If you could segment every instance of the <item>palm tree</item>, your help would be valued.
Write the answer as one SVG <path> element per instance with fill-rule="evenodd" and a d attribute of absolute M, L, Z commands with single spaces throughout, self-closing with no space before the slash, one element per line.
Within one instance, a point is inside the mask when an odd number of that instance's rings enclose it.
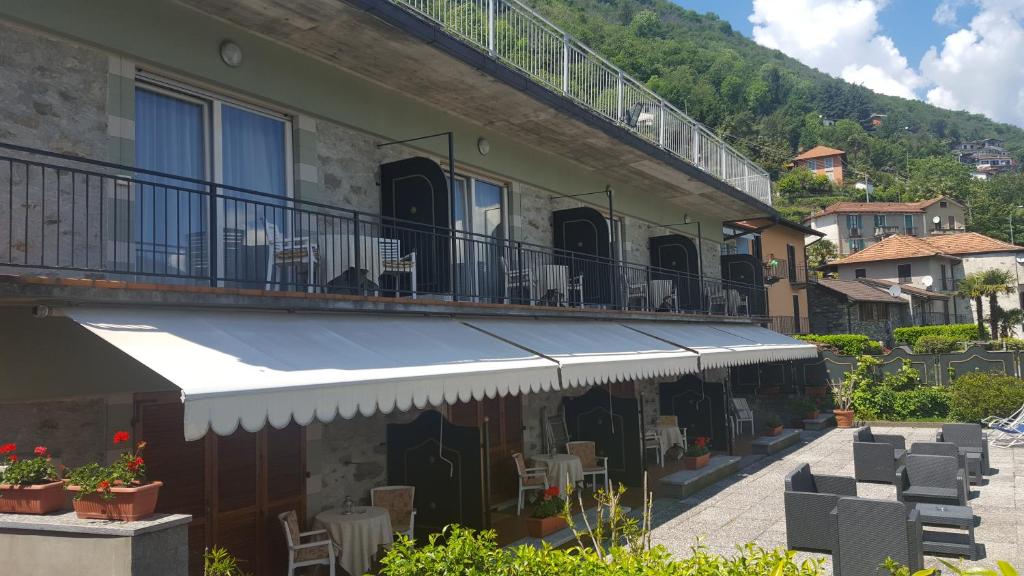
<path fill-rule="evenodd" d="M 990 311 L 989 321 L 992 337 L 997 339 L 999 332 L 999 320 L 1001 311 L 998 305 L 998 295 L 1014 293 L 1015 288 L 1012 283 L 1013 277 L 1008 271 L 1000 269 L 990 269 L 969 274 L 961 281 L 958 287 L 958 295 L 965 298 L 973 299 L 977 313 L 977 321 L 980 335 L 984 333 L 984 322 L 982 310 L 982 304 L 983 298 L 988 298 Z"/>

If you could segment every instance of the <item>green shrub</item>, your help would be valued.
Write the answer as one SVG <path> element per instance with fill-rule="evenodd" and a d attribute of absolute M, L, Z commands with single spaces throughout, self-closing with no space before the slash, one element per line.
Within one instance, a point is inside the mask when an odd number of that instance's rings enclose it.
<path fill-rule="evenodd" d="M 848 334 L 826 335 L 807 334 L 794 336 L 798 339 L 805 341 L 823 345 L 842 355 L 857 356 L 865 354 L 876 354 L 881 352 L 881 347 L 879 343 L 865 335 L 857 334 Z"/>
<path fill-rule="evenodd" d="M 1024 380 L 994 372 L 972 372 L 959 377 L 951 385 L 949 404 L 950 408 L 949 416 L 952 420 L 967 422 L 976 422 L 987 416 L 1008 416 L 1024 404 Z"/>
<path fill-rule="evenodd" d="M 714 554 L 702 546 L 695 547 L 688 558 L 674 558 L 662 545 L 635 551 L 625 547 L 614 547 L 604 556 L 593 549 L 578 547 L 555 549 L 547 545 L 540 548 L 525 545 L 514 549 L 497 547 L 494 531 L 478 532 L 456 526 L 448 526 L 443 535 L 433 534 L 422 546 L 415 546 L 406 537 L 401 537 L 390 547 L 382 560 L 381 576 L 548 576 L 552 574 L 575 576 L 711 576 L 723 575 L 744 576 L 822 576 L 821 561 L 798 562 L 783 549 L 767 550 L 751 544 L 741 547 L 730 558 Z"/>
<path fill-rule="evenodd" d="M 987 348 L 990 350 L 1024 350 L 1024 339 L 1014 338 L 1005 338 L 1003 339 L 989 342 Z"/>
<path fill-rule="evenodd" d="M 913 352 L 919 354 L 936 354 L 949 353 L 960 349 L 960 339 L 948 336 L 935 334 L 921 335 L 913 345 Z"/>
<path fill-rule="evenodd" d="M 943 336 L 952 338 L 959 342 L 981 340 L 986 337 L 986 333 L 979 333 L 977 324 L 953 324 L 949 325 L 916 326 L 896 328 L 893 333 L 894 340 L 899 343 L 904 343 L 913 347 L 921 336 L 932 335 Z"/>

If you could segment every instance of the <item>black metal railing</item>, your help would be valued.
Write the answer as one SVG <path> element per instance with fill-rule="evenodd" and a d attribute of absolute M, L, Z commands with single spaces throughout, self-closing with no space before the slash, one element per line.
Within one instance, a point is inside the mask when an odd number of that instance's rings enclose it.
<path fill-rule="evenodd" d="M 805 316 L 800 317 L 790 316 L 771 316 L 766 319 L 765 326 L 774 331 L 784 334 L 799 334 L 810 332 L 809 318 Z"/>
<path fill-rule="evenodd" d="M 780 281 L 787 281 L 792 284 L 802 284 L 807 282 L 808 278 L 806 265 L 784 259 L 773 258 L 763 262 L 763 276 L 766 284 L 770 285 Z"/>
<path fill-rule="evenodd" d="M 913 318 L 913 325 L 924 326 L 952 324 L 971 324 L 976 322 L 973 316 L 966 314 L 958 314 L 938 312 L 922 312 L 918 311 Z"/>
<path fill-rule="evenodd" d="M 874 235 L 877 239 L 883 237 L 900 233 L 900 227 L 896 225 L 876 225 L 874 228 Z"/>
<path fill-rule="evenodd" d="M 598 257 L 364 213 L 325 204 L 264 193 L 248 189 L 0 143 L 0 227 L 0 271 L 75 272 L 86 276 L 135 281 L 367 295 L 390 295 L 494 303 L 590 307 L 752 316 L 765 309 L 765 287 Z"/>

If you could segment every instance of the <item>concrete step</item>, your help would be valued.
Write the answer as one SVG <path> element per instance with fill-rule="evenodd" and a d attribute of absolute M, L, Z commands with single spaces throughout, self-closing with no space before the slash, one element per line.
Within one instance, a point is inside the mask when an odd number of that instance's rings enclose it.
<path fill-rule="evenodd" d="M 836 426 L 835 415 L 831 412 L 823 412 L 813 419 L 807 419 L 803 420 L 804 430 L 817 430 L 815 431 L 825 430 Z"/>
<path fill-rule="evenodd" d="M 801 430 L 795 429 L 784 429 L 783 432 L 775 436 L 763 436 L 756 439 L 751 443 L 751 449 L 754 454 L 759 454 L 770 455 L 781 451 L 799 442 Z"/>
<path fill-rule="evenodd" d="M 707 466 L 697 470 L 683 470 L 673 473 L 661 478 L 655 490 L 658 495 L 662 496 L 684 498 L 716 482 L 737 472 L 739 468 L 741 458 L 737 456 L 716 455 L 711 457 Z"/>

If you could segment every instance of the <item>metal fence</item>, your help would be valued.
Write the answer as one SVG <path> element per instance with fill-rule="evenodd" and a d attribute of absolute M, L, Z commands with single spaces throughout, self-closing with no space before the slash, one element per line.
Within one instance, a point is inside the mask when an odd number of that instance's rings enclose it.
<path fill-rule="evenodd" d="M 777 332 L 784 334 L 801 334 L 810 332 L 809 318 L 805 316 L 798 317 L 792 316 L 771 316 L 766 319 L 766 327 Z"/>
<path fill-rule="evenodd" d="M 64 271 L 119 280 L 170 283 L 203 283 L 220 286 L 383 296 L 430 297 L 475 302 L 666 311 L 745 316 L 764 309 L 764 287 L 706 277 L 411 222 L 216 183 L 0 144 L 0 207 L 0 272 Z"/>
<path fill-rule="evenodd" d="M 620 124 L 635 134 L 683 159 L 724 182 L 766 204 L 771 204 L 770 180 L 766 171 L 742 155 L 701 124 L 692 119 L 636 80 L 530 8 L 517 0 L 392 0 L 397 4 L 442 26 L 448 33 L 489 54 L 497 60 L 528 75 L 549 88 L 566 96 L 609 120 Z"/>

